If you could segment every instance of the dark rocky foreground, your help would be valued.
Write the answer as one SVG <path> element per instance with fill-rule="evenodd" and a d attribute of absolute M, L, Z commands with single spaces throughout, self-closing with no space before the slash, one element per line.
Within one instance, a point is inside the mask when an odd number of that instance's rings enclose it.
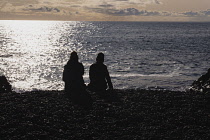
<path fill-rule="evenodd" d="M 196 140 L 201 139 L 205 140 L 210 138 L 210 105 L 209 101 L 210 97 L 209 93 L 178 92 L 172 91 L 159 91 L 137 90 L 116 90 L 111 94 L 113 95 L 101 96 L 91 93 L 93 100 L 92 108 L 89 108 L 72 103 L 70 99 L 60 91 L 40 91 L 21 93 L 6 93 L 0 94 L 0 140 L 9 139 L 83 139 L 92 139 L 103 140 L 122 139 L 120 140 L 129 139 L 183 139 Z"/>

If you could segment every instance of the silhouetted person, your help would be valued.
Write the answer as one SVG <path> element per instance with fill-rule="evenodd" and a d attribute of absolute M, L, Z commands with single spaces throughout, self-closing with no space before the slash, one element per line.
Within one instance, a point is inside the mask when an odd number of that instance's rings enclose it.
<path fill-rule="evenodd" d="M 89 90 L 94 91 L 106 91 L 107 89 L 107 88 L 111 90 L 113 89 L 113 87 L 109 73 L 107 69 L 107 66 L 103 64 L 104 60 L 104 55 L 103 53 L 99 53 L 96 59 L 96 63 L 92 64 L 90 67 L 89 73 L 90 83 L 88 86 Z M 107 85 L 108 83 L 108 87 Z"/>
<path fill-rule="evenodd" d="M 0 93 L 7 93 L 12 91 L 10 83 L 8 82 L 5 76 L 0 76 Z"/>
<path fill-rule="evenodd" d="M 192 85 L 192 88 L 199 90 L 201 89 L 204 90 L 208 87 L 206 86 L 210 86 L 210 68 L 209 68 L 207 73 L 206 74 L 201 76 L 198 80 L 194 81 Z"/>
<path fill-rule="evenodd" d="M 80 64 L 78 61 L 78 56 L 76 52 L 72 52 L 70 58 L 70 59 L 64 67 L 63 78 L 64 83 L 65 81 L 65 91 L 66 93 L 75 92 L 79 92 L 83 90 L 85 90 L 85 86 L 83 78 L 84 71 L 84 67 L 81 62 Z"/>
<path fill-rule="evenodd" d="M 81 62 L 80 64 L 78 61 L 78 56 L 76 52 L 72 52 L 70 58 L 70 59 L 64 67 L 63 78 L 64 83 L 65 81 L 65 93 L 70 97 L 71 101 L 72 101 L 77 104 L 84 106 L 86 108 L 91 108 L 92 106 L 92 100 L 91 96 L 87 93 L 85 84 L 84 83 L 83 77 L 84 73 L 84 67 Z"/>

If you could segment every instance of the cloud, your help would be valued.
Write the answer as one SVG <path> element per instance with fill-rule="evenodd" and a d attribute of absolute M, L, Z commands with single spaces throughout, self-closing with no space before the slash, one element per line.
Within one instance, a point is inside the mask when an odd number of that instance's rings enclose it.
<path fill-rule="evenodd" d="M 150 4 L 160 4 L 162 3 L 158 0 L 113 0 L 116 1 L 121 1 L 121 2 L 125 1 L 126 3 L 139 4 L 145 5 Z"/>
<path fill-rule="evenodd" d="M 209 9 L 205 11 L 202 11 L 203 14 L 207 16 L 209 16 L 210 14 L 210 9 Z"/>
<path fill-rule="evenodd" d="M 36 4 L 39 2 L 36 0 L 0 0 L 0 5 L 3 4 L 3 5 L 6 4 L 11 4 L 13 6 L 22 6 L 26 4 Z"/>
<path fill-rule="evenodd" d="M 162 15 L 158 12 L 156 12 L 150 11 L 152 12 L 145 10 L 140 11 L 134 8 L 126 8 L 128 9 L 119 10 L 115 10 L 115 11 L 110 14 L 112 14 L 116 16 L 127 16 L 134 15 L 138 15 L 141 16 L 139 15 L 144 16 L 153 16 Z"/>
<path fill-rule="evenodd" d="M 97 13 L 100 13 L 115 16 L 160 16 L 167 17 L 165 16 L 178 17 L 205 17 L 210 16 L 210 9 L 209 9 L 205 11 L 191 11 L 179 13 L 179 12 L 160 11 L 153 11 L 143 10 L 139 10 L 135 8 L 117 9 L 115 8 L 111 5 L 105 6 L 107 5 L 103 5 L 103 6 L 96 8 L 89 8 L 89 10 L 91 10 Z"/>
<path fill-rule="evenodd" d="M 90 20 L 98 19 L 102 19 L 105 17 L 109 16 L 111 21 L 111 18 L 115 19 L 121 19 L 125 17 L 122 16 L 127 16 L 126 18 L 131 17 L 128 19 L 138 19 L 138 16 L 142 18 L 147 19 L 151 18 L 157 19 L 161 18 L 166 19 L 170 18 L 171 19 L 179 18 L 186 19 L 197 19 L 195 18 L 210 19 L 210 9 L 205 10 L 205 9 L 198 11 L 181 11 L 173 12 L 169 9 L 165 11 L 159 8 L 164 7 L 168 7 L 166 2 L 161 7 L 163 0 L 102 0 L 104 1 L 96 0 L 39 0 L 0 0 L 0 14 L 22 15 L 47 16 L 52 16 L 56 15 L 55 19 L 61 17 L 61 16 L 65 17 L 69 17 L 69 19 L 74 16 L 76 20 L 82 18 Z M 156 5 L 158 10 L 154 10 Z"/>
<path fill-rule="evenodd" d="M 192 11 L 188 12 L 182 13 L 183 15 L 190 16 L 200 16 L 200 13 L 199 12 L 195 12 Z"/>
<path fill-rule="evenodd" d="M 134 5 L 143 6 L 153 4 L 159 4 L 161 3 L 160 0 L 105 0 L 101 1 L 95 0 L 87 0 L 83 1 L 79 0 L 36 0 L 18 0 L 20 1 L 14 0 L 8 0 L 2 2 L 7 4 L 0 4 L 3 8 L 4 7 L 3 11 L 8 11 L 8 12 L 13 10 L 15 12 L 24 12 L 28 11 L 35 12 L 57 12 L 57 13 L 64 9 L 67 10 L 73 8 L 79 8 L 79 7 L 83 10 L 82 8 L 107 8 L 119 9 L 122 7 L 128 7 L 129 4 L 131 8 L 133 4 Z M 5 5 L 8 5 L 8 6 L 5 7 Z M 31 5 L 31 7 L 27 6 L 30 5 Z M 11 5 L 10 7 L 9 4 Z M 57 8 L 52 8 L 55 7 Z"/>
<path fill-rule="evenodd" d="M 109 4 L 101 4 L 103 5 L 99 5 L 99 7 L 105 7 L 105 8 L 109 7 L 113 7 L 113 5 Z"/>
<path fill-rule="evenodd" d="M 23 0 L 16 2 L 14 0 L 10 0 L 7 2 L 5 2 L 1 9 L 2 12 L 11 12 L 19 14 L 21 13 L 25 13 L 29 11 L 34 12 L 52 12 L 56 13 L 60 12 L 60 9 L 53 7 L 52 7 L 41 5 L 36 1 L 37 2 L 31 2 L 31 0 L 28 0 L 26 3 L 26 0 Z"/>
<path fill-rule="evenodd" d="M 119 10 L 115 9 L 110 9 L 96 8 L 92 8 L 92 10 L 94 10 L 96 12 L 110 15 L 117 16 L 134 16 L 132 15 L 139 16 L 169 16 L 172 14 L 168 12 L 149 11 L 145 10 L 141 10 L 139 11 L 138 9 L 132 8 L 123 9 Z"/>
<path fill-rule="evenodd" d="M 144 7 L 147 5 L 156 4 L 161 4 L 160 0 L 105 0 L 101 1 L 97 0 L 85 0 L 81 5 L 81 6 L 86 7 L 93 8 L 97 8 L 103 6 L 111 6 L 117 8 L 126 7 L 134 5 L 136 5 Z"/>
<path fill-rule="evenodd" d="M 185 16 L 194 17 L 199 17 L 200 16 L 201 17 L 210 16 L 210 9 L 209 9 L 205 11 L 200 11 L 195 12 L 193 11 L 181 13 Z"/>
<path fill-rule="evenodd" d="M 156 0 L 155 0 L 155 4 L 162 4 L 160 1 Z"/>
<path fill-rule="evenodd" d="M 45 6 L 37 8 L 35 8 L 31 5 L 29 5 L 29 7 L 22 10 L 28 11 L 39 12 L 59 12 L 61 11 L 57 8 L 49 7 Z"/>
<path fill-rule="evenodd" d="M 117 1 L 130 1 L 128 0 L 114 0 Z"/>

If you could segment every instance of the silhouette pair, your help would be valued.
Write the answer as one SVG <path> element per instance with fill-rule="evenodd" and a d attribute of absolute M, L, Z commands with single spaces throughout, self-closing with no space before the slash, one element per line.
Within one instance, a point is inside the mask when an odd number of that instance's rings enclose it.
<path fill-rule="evenodd" d="M 70 58 L 70 59 L 64 67 L 63 78 L 64 83 L 65 81 L 65 92 L 68 93 L 76 93 L 76 94 L 84 92 L 86 89 L 87 87 L 90 91 L 99 92 L 104 92 L 108 89 L 107 88 L 111 90 L 113 89 L 113 87 L 109 73 L 106 65 L 102 64 L 104 63 L 104 54 L 100 52 L 96 58 L 96 62 L 90 66 L 89 74 L 90 82 L 86 88 L 83 77 L 84 73 L 84 68 L 83 64 L 78 61 L 78 56 L 76 52 L 72 52 Z"/>

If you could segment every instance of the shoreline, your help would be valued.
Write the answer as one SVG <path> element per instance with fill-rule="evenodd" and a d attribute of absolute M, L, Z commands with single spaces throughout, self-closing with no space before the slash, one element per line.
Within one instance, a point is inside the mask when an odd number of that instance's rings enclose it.
<path fill-rule="evenodd" d="M 157 86 L 158 87 L 151 87 L 143 88 L 145 87 L 141 88 L 137 87 L 131 88 L 117 88 L 113 90 L 127 91 L 125 90 L 141 91 L 164 91 L 179 92 L 189 92 L 191 86 L 189 85 L 190 86 L 185 86 L 185 89 L 184 87 L 180 88 L 173 88 L 175 89 L 171 88 L 172 89 L 168 88 L 165 88 Z M 48 92 L 46 91 L 51 92 L 62 92 L 65 90 L 63 89 L 48 90 L 42 89 L 33 89 L 29 90 L 31 89 L 26 90 L 18 88 L 14 88 L 13 86 L 12 93 L 16 93 L 20 94 L 34 92 Z"/>
<path fill-rule="evenodd" d="M 210 138 L 210 128 L 208 127 L 210 124 L 210 113 L 208 110 L 210 109 L 210 105 L 208 101 L 210 97 L 210 93 L 204 93 L 186 92 L 162 90 L 142 90 L 127 89 L 123 90 L 117 89 L 114 92 L 105 96 L 93 93 L 89 93 L 91 96 L 93 101 L 92 108 L 88 109 L 84 107 L 74 103 L 65 95 L 63 91 L 36 91 L 20 93 L 6 93 L 0 94 L 1 119 L 0 136 L 4 139 L 65 139 L 206 139 Z"/>

